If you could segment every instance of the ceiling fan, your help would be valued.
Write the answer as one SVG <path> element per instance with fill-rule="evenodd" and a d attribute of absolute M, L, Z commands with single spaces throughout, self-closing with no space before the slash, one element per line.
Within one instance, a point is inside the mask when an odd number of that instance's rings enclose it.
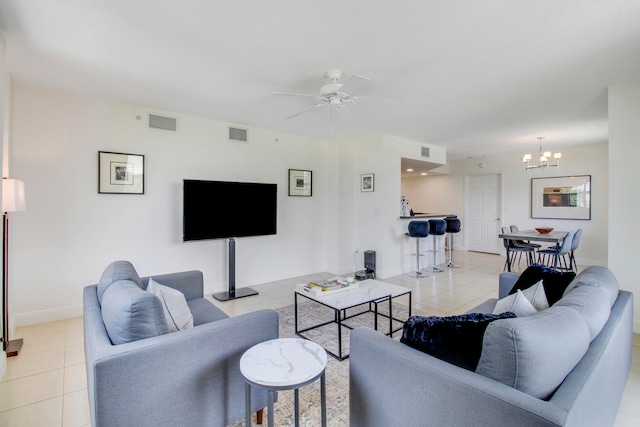
<path fill-rule="evenodd" d="M 331 128 L 333 128 L 333 110 L 340 117 L 343 122 L 348 123 L 354 120 L 352 112 L 347 108 L 347 104 L 355 104 L 360 101 L 371 101 L 389 104 L 397 104 L 401 102 L 403 98 L 389 97 L 353 96 L 352 94 L 367 84 L 371 79 L 358 75 L 354 75 L 344 83 L 337 83 L 344 73 L 340 70 L 330 70 L 325 74 L 332 82 L 322 86 L 318 95 L 281 92 L 275 92 L 274 95 L 279 95 L 311 98 L 315 100 L 315 104 L 309 107 L 288 116 L 284 119 L 290 119 L 320 107 L 330 106 Z"/>

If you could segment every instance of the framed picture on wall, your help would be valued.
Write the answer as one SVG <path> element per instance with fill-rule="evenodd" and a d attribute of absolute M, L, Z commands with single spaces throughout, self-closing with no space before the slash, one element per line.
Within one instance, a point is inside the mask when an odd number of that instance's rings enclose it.
<path fill-rule="evenodd" d="M 144 194 L 144 155 L 108 152 L 104 152 L 100 151 L 98 169 L 99 193 L 104 194 Z"/>
<path fill-rule="evenodd" d="M 374 175 L 373 173 L 370 173 L 366 174 L 362 174 L 361 177 L 361 192 L 373 192 L 374 190 Z"/>
<path fill-rule="evenodd" d="M 566 219 L 591 220 L 591 175 L 580 175 L 578 176 L 569 176 L 545 178 L 531 178 L 531 218 L 558 219 Z"/>
<path fill-rule="evenodd" d="M 288 196 L 305 196 L 309 197 L 312 196 L 312 171 L 304 170 L 289 169 L 289 189 Z"/>

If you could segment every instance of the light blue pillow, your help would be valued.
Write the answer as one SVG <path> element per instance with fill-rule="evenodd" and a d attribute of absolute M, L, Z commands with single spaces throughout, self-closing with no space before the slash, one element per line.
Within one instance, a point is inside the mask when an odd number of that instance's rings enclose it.
<path fill-rule="evenodd" d="M 124 261 L 115 261 L 107 266 L 100 279 L 97 286 L 97 293 L 100 304 L 102 304 L 102 297 L 107 288 L 113 283 L 120 280 L 131 280 L 142 289 L 143 289 L 142 281 L 132 264 L 128 261 Z"/>
<path fill-rule="evenodd" d="M 586 352 L 590 343 L 590 332 L 585 322 L 575 309 L 561 306 L 553 307 L 527 317 L 498 320 L 489 324 L 484 335 L 482 350 L 476 373 L 486 376 L 537 398 L 544 399 L 550 397 L 582 358 Z"/>
<path fill-rule="evenodd" d="M 135 282 L 128 280 L 120 280 L 112 283 L 105 291 L 102 298 L 101 311 L 103 320 L 109 336 L 112 343 L 118 345 L 171 332 L 160 301 L 154 294 L 141 289 Z"/>

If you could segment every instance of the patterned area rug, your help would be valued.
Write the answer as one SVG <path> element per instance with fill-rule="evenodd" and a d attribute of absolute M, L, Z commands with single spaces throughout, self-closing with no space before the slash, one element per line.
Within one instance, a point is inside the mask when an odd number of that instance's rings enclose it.
<path fill-rule="evenodd" d="M 327 426 L 343 427 L 349 425 L 349 358 L 341 362 L 328 354 L 326 376 Z M 299 402 L 300 426 L 321 426 L 320 382 L 317 381 L 299 390 Z M 333 310 L 311 301 L 298 303 L 298 313 L 299 329 L 301 329 L 331 321 L 334 317 Z M 294 426 L 294 391 L 288 390 L 278 392 L 278 400 L 274 406 L 274 420 L 276 426 Z M 338 337 L 337 324 L 331 323 L 321 327 L 305 332 L 306 337 L 320 344 L 326 349 L 337 355 L 338 349 Z M 279 332 L 281 338 L 293 338 L 298 337 L 295 333 L 294 305 L 277 309 L 279 316 Z M 347 310 L 348 319 L 343 322 L 353 328 L 361 326 L 374 327 L 374 313 L 354 315 L 365 310 Z M 393 317 L 400 320 L 393 321 L 393 329 L 401 328 L 408 315 L 407 305 L 393 303 Z M 350 328 L 342 327 L 343 356 L 349 353 L 349 344 Z M 378 330 L 385 333 L 389 330 L 389 317 L 379 316 Z M 388 305 L 386 311 L 381 303 L 378 310 L 384 314 L 388 314 Z M 402 330 L 393 334 L 394 339 L 400 340 Z M 243 420 L 232 425 L 234 427 L 240 427 L 245 425 Z M 263 425 L 267 425 L 267 409 L 264 413 Z M 254 413 L 252 425 L 257 425 Z"/>

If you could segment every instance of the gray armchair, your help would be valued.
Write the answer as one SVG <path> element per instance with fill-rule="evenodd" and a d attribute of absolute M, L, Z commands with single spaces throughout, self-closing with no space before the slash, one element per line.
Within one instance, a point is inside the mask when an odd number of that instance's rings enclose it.
<path fill-rule="evenodd" d="M 154 276 L 154 280 L 183 292 L 194 317 L 194 328 L 159 335 L 117 345 L 112 344 L 102 317 L 97 284 L 84 287 L 83 303 L 84 315 L 84 342 L 91 421 L 93 426 L 160 426 L 164 425 L 225 426 L 244 418 L 245 412 L 244 382 L 239 369 L 239 359 L 247 349 L 260 342 L 278 337 L 278 314 L 272 310 L 261 310 L 230 318 L 210 302 L 203 298 L 203 277 L 199 270 Z M 267 397 L 264 391 L 254 388 L 251 395 L 252 412 L 267 407 Z M 145 289 L 149 278 L 141 278 L 142 285 Z"/>

